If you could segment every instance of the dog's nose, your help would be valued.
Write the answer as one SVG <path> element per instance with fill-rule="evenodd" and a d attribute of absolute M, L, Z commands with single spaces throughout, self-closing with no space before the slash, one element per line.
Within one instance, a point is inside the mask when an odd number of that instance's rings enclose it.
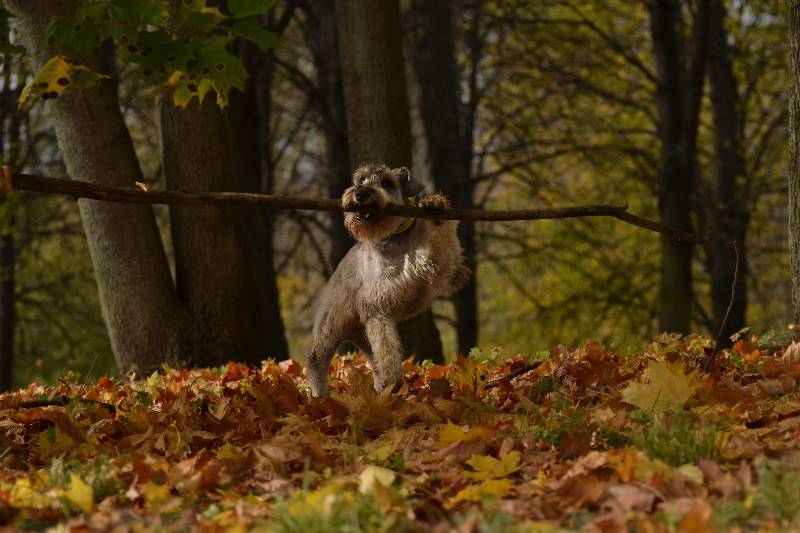
<path fill-rule="evenodd" d="M 371 195 L 371 190 L 369 189 L 364 189 L 357 191 L 355 194 L 355 198 L 357 202 L 362 203 L 363 203 L 369 199 Z"/>

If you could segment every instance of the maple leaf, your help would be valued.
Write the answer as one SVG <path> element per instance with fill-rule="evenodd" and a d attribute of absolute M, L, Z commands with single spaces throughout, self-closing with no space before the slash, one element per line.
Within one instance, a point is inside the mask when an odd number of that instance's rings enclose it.
<path fill-rule="evenodd" d="M 80 510 L 87 514 L 92 513 L 94 505 L 94 493 L 92 487 L 84 482 L 80 477 L 73 473 L 70 473 L 70 488 L 64 494 L 67 500 Z"/>
<path fill-rule="evenodd" d="M 496 478 L 503 478 L 519 470 L 521 457 L 519 451 L 513 450 L 503 456 L 499 459 L 489 455 L 485 455 L 481 456 L 477 455 L 472 456 L 467 462 L 476 471 L 472 472 L 466 472 L 464 476 L 478 480 L 486 480 Z"/>
<path fill-rule="evenodd" d="M 437 445 L 439 449 L 443 449 L 455 443 L 470 440 L 477 437 L 482 438 L 485 442 L 489 443 L 494 436 L 495 431 L 490 428 L 482 426 L 476 426 L 467 431 L 462 430 L 462 428 L 448 421 L 444 428 L 440 431 Z"/>
<path fill-rule="evenodd" d="M 69 451 L 75 447 L 76 443 L 69 435 L 56 426 L 52 426 L 39 434 L 35 444 L 36 451 L 42 456 L 51 456 L 60 455 Z"/>
<path fill-rule="evenodd" d="M 169 487 L 166 485 L 161 485 L 157 484 L 152 481 L 148 481 L 148 482 L 138 487 L 150 507 L 160 504 L 168 499 L 170 495 Z"/>
<path fill-rule="evenodd" d="M 651 360 L 645 372 L 648 383 L 630 383 L 622 392 L 622 400 L 641 409 L 656 412 L 679 409 L 692 397 L 699 386 L 697 382 L 697 370 L 687 375 L 682 363 L 657 362 Z"/>
<path fill-rule="evenodd" d="M 472 485 L 465 488 L 460 491 L 446 502 L 444 506 L 447 509 L 451 509 L 462 502 L 469 501 L 479 502 L 489 499 L 494 500 L 501 499 L 511 491 L 512 483 L 510 479 L 488 479 L 477 485 Z"/>
<path fill-rule="evenodd" d="M 18 102 L 20 108 L 30 99 L 38 97 L 44 99 L 56 98 L 69 87 L 83 89 L 99 84 L 103 80 L 109 77 L 80 64 L 62 55 L 55 55 L 46 62 L 33 79 L 25 87 L 21 93 Z"/>

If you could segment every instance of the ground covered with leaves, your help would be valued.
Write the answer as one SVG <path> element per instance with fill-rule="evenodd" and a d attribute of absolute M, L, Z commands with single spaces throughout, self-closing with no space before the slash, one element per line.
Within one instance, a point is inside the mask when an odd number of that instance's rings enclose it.
<path fill-rule="evenodd" d="M 708 339 L 665 337 L 659 338 L 640 354 L 622 354 L 593 343 L 573 350 L 562 347 L 528 357 L 503 358 L 478 351 L 447 366 L 405 363 L 406 384 L 398 393 L 375 394 L 367 365 L 359 355 L 335 359 L 330 399 L 311 399 L 300 366 L 295 362 L 265 362 L 259 370 L 236 364 L 205 370 L 166 369 L 141 380 L 100 379 L 90 387 L 65 381 L 56 388 L 33 385 L 22 391 L 0 395 L 0 526 L 35 530 L 58 525 L 84 530 L 165 529 L 299 531 L 438 531 L 589 530 L 696 531 L 800 527 L 800 345 L 769 347 L 742 340 L 719 357 L 716 373 L 698 369 L 709 353 Z"/>

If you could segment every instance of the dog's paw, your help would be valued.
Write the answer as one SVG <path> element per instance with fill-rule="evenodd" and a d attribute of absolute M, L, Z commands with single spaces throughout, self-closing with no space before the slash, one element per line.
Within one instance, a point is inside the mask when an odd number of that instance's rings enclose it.
<path fill-rule="evenodd" d="M 460 264 L 454 271 L 450 280 L 450 286 L 453 293 L 457 292 L 467 286 L 472 277 L 472 271 L 466 265 Z"/>
<path fill-rule="evenodd" d="M 448 198 L 440 193 L 434 193 L 436 194 L 427 195 L 422 197 L 419 202 L 419 206 L 423 208 L 434 209 L 448 209 L 452 207 L 450 202 Z"/>
<path fill-rule="evenodd" d="M 452 206 L 448 198 L 440 193 L 437 193 L 425 196 L 420 199 L 419 206 L 423 208 L 432 209 L 450 209 Z M 432 223 L 437 226 L 443 225 L 445 221 L 441 220 L 433 220 Z"/>

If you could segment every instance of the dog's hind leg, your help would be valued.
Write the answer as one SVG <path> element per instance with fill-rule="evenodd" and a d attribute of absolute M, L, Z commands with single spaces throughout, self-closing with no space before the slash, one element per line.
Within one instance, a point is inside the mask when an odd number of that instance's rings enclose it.
<path fill-rule="evenodd" d="M 374 378 L 374 387 L 377 392 L 381 392 L 385 387 L 402 383 L 404 375 L 402 365 L 403 349 L 396 323 L 387 317 L 377 316 L 368 319 L 365 324 L 366 334 L 373 351 L 370 363 L 373 368 Z"/>

